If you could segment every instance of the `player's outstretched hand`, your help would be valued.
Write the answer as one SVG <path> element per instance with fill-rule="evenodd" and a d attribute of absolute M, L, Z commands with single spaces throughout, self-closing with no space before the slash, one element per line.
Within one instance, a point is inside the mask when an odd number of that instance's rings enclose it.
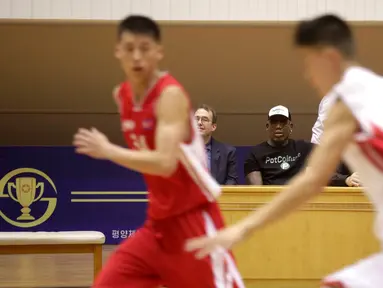
<path fill-rule="evenodd" d="M 87 155 L 94 158 L 99 159 L 105 159 L 108 151 L 108 146 L 110 143 L 108 139 L 105 135 L 94 128 L 88 129 L 80 128 L 76 134 L 74 135 L 73 144 L 75 148 L 76 153 Z"/>
<path fill-rule="evenodd" d="M 215 236 L 206 236 L 187 240 L 185 247 L 186 251 L 192 252 L 196 252 L 195 256 L 199 259 L 204 258 L 212 252 L 218 249 L 223 249 L 228 250 L 243 239 L 245 235 L 245 231 L 240 224 L 236 224 L 219 231 Z"/>

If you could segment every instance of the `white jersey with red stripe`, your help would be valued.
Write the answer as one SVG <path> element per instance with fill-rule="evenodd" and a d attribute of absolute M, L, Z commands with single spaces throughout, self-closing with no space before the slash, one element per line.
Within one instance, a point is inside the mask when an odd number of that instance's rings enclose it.
<path fill-rule="evenodd" d="M 190 107 L 190 136 L 188 140 L 180 145 L 178 166 L 174 174 L 169 177 L 164 177 L 146 174 L 144 176 L 149 194 L 148 215 L 151 219 L 164 219 L 181 214 L 210 202 L 214 202 L 221 192 L 220 186 L 210 174 L 207 167 L 207 156 L 202 138 L 199 133 L 192 109 Z M 182 86 L 168 73 L 164 73 L 152 87 L 148 92 L 142 103 L 138 104 L 134 103 L 133 93 L 129 82 L 125 82 L 120 85 L 117 98 L 120 106 L 120 114 L 122 128 L 126 142 L 131 149 L 139 149 L 143 146 L 151 150 L 155 149 L 155 143 L 157 119 L 155 106 L 160 96 L 166 87 L 172 86 L 176 86 L 184 90 Z"/>
<path fill-rule="evenodd" d="M 365 68 L 357 67 L 351 67 L 345 72 L 342 80 L 335 86 L 331 95 L 344 102 L 353 114 L 359 125 L 359 131 L 355 133 L 354 140 L 346 149 L 343 155 L 343 160 L 352 171 L 358 172 L 365 192 L 373 203 L 377 212 L 376 233 L 379 239 L 383 242 L 383 147 L 383 115 L 382 111 L 383 103 L 383 77 Z"/>
<path fill-rule="evenodd" d="M 345 150 L 343 154 L 343 160 L 351 170 L 359 174 L 365 192 L 372 202 L 377 213 L 375 224 L 375 234 L 383 245 L 383 126 L 383 114 L 381 110 L 383 106 L 383 77 L 365 68 L 359 67 L 351 67 L 345 71 L 343 78 L 333 89 L 330 93 L 333 103 L 340 100 L 346 105 L 353 114 L 359 125 L 359 130 L 354 134 L 354 139 Z M 367 258 L 357 262 L 325 277 L 322 283 L 322 287 L 363 288 L 372 288 L 383 287 L 383 252 L 379 252 Z"/>

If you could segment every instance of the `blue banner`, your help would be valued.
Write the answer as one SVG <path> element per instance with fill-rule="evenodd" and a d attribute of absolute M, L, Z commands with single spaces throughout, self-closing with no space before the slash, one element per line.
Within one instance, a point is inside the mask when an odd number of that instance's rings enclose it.
<path fill-rule="evenodd" d="M 145 218 L 147 201 L 145 184 L 140 174 L 117 165 L 108 161 L 95 160 L 88 157 L 75 154 L 72 147 L 0 147 L 0 231 L 49 231 L 94 230 L 103 232 L 106 237 L 106 244 L 117 244 L 122 240 L 134 234 L 136 229 L 143 224 Z M 237 147 L 238 169 L 241 184 L 243 182 L 243 162 L 249 151 L 249 147 Z"/>

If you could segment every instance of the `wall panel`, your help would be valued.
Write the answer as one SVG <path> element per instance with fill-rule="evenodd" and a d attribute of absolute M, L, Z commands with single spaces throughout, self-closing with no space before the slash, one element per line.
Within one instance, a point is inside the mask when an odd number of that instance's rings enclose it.
<path fill-rule="evenodd" d="M 73 132 L 80 126 L 94 125 L 104 131 L 114 139 L 121 139 L 116 108 L 111 98 L 112 87 L 124 79 L 120 67 L 113 54 L 115 39 L 115 24 L 106 22 L 88 23 L 45 23 L 30 21 L 4 21 L 0 26 L 0 35 L 2 42 L 0 57 L 0 96 L 0 125 L 5 132 L 0 139 L 0 145 L 70 145 Z M 309 139 L 320 99 L 303 78 L 301 61 L 291 46 L 292 24 L 229 24 L 221 25 L 214 23 L 206 25 L 168 22 L 162 24 L 166 56 L 161 66 L 175 75 L 188 91 L 194 104 L 207 103 L 215 107 L 219 115 L 219 124 L 216 137 L 234 145 L 251 145 L 265 139 L 264 126 L 267 112 L 272 106 L 280 104 L 290 107 L 295 125 L 293 137 Z M 383 49 L 383 27 L 380 23 L 374 24 L 354 24 L 360 61 L 379 73 L 383 73 L 383 60 L 380 56 Z"/>

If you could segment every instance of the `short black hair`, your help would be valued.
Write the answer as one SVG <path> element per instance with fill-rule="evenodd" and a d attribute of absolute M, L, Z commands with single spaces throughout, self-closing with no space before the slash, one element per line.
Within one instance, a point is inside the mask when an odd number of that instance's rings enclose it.
<path fill-rule="evenodd" d="M 140 34 L 147 35 L 153 38 L 157 42 L 161 42 L 161 32 L 158 24 L 152 19 L 146 16 L 140 15 L 130 15 L 125 18 L 119 23 L 118 28 L 118 37 L 120 38 L 124 32 L 130 32 L 134 34 Z"/>
<path fill-rule="evenodd" d="M 335 15 L 331 14 L 326 14 L 309 20 L 301 21 L 298 25 L 295 31 L 294 42 L 296 46 L 306 47 L 325 46 L 331 46 L 335 48 L 346 58 L 353 58 L 355 55 L 355 45 L 352 31 L 346 21 Z"/>

